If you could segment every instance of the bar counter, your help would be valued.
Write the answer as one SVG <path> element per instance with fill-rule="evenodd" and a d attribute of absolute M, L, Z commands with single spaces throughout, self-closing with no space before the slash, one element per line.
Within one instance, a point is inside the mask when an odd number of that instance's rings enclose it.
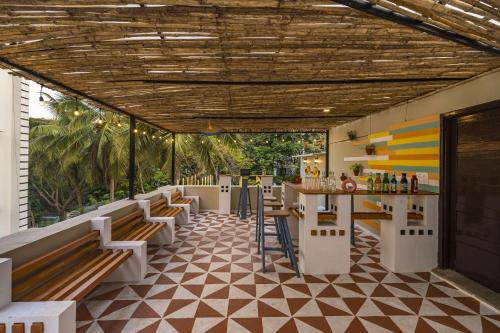
<path fill-rule="evenodd" d="M 403 193 L 399 192 L 395 193 L 373 192 L 369 192 L 366 190 L 362 190 L 358 189 L 352 193 L 338 189 L 334 190 L 326 189 L 318 189 L 308 188 L 303 184 L 297 184 L 289 182 L 283 182 L 284 185 L 290 187 L 297 192 L 305 194 L 318 195 L 438 195 L 437 193 L 425 191 L 420 191 L 416 193 Z"/>
<path fill-rule="evenodd" d="M 381 264 L 391 271 L 400 273 L 426 271 L 431 270 L 437 266 L 438 206 L 438 193 L 420 191 L 416 193 L 391 193 L 369 192 L 365 190 L 357 190 L 353 193 L 340 190 L 316 189 L 308 188 L 303 184 L 294 184 L 286 181 L 282 185 L 282 203 L 285 209 L 297 208 L 298 214 L 290 217 L 291 222 L 290 228 L 298 239 L 300 269 L 305 274 L 344 274 L 350 272 L 350 262 L 351 236 L 354 237 L 353 222 L 357 217 L 368 217 L 380 220 L 380 256 Z M 356 195 L 380 195 L 379 212 L 354 212 L 354 200 Z M 318 196 L 328 195 L 328 207 L 324 208 L 336 217 L 326 222 L 318 216 Z"/>

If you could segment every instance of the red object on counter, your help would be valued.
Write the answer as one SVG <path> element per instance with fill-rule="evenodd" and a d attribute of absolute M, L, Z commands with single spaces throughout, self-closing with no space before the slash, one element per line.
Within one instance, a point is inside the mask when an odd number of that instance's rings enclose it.
<path fill-rule="evenodd" d="M 413 175 L 411 179 L 411 193 L 418 193 L 418 180 L 416 176 L 417 175 Z"/>

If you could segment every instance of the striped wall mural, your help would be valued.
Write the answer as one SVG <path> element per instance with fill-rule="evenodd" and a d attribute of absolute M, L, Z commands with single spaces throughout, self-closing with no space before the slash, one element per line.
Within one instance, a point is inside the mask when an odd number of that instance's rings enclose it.
<path fill-rule="evenodd" d="M 364 162 L 365 168 L 362 176 L 358 177 L 358 182 L 361 186 L 365 185 L 370 173 L 386 172 L 390 175 L 395 174 L 399 182 L 402 173 L 406 173 L 409 180 L 415 173 L 419 179 L 419 189 L 439 193 L 439 160 L 440 138 L 440 125 L 439 114 L 392 125 L 385 131 L 369 135 L 367 139 L 352 142 L 364 151 L 365 146 L 370 143 L 376 145 L 376 156 L 368 157 L 368 161 Z M 368 195 L 363 203 L 364 208 L 376 211 L 380 210 L 378 204 L 380 200 L 380 195 Z M 362 221 L 372 229 L 379 230 L 379 221 Z M 347 158 L 346 160 L 356 160 L 356 158 Z"/>

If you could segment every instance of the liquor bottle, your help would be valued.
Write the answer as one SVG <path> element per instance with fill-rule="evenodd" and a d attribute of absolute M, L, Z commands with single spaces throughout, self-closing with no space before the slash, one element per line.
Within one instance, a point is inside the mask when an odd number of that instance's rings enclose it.
<path fill-rule="evenodd" d="M 388 176 L 388 173 L 384 173 L 383 182 L 382 191 L 385 193 L 389 193 L 390 183 Z"/>
<path fill-rule="evenodd" d="M 347 175 L 346 177 L 345 173 L 342 173 L 340 177 L 340 179 L 342 182 L 347 179 Z"/>
<path fill-rule="evenodd" d="M 403 193 L 408 193 L 408 181 L 406 177 L 406 173 L 402 173 L 402 177 L 400 183 L 400 192 Z"/>
<path fill-rule="evenodd" d="M 382 190 L 382 180 L 380 174 L 381 173 L 376 173 L 376 176 L 374 184 L 374 192 L 381 192 Z"/>
<path fill-rule="evenodd" d="M 370 173 L 370 175 L 367 181 L 367 190 L 369 193 L 373 193 L 374 189 L 374 182 L 372 173 Z"/>
<path fill-rule="evenodd" d="M 397 193 L 397 180 L 395 174 L 393 174 L 392 177 L 390 185 L 390 189 L 391 193 Z"/>
<path fill-rule="evenodd" d="M 413 175 L 411 179 L 411 193 L 418 193 L 418 180 L 416 176 L 417 175 Z"/>

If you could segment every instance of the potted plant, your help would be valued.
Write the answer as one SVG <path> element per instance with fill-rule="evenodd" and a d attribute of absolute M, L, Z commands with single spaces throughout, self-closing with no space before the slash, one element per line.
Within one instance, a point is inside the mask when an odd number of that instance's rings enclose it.
<path fill-rule="evenodd" d="M 354 176 L 358 176 L 362 170 L 363 169 L 363 165 L 359 163 L 354 163 L 356 164 L 351 165 L 350 169 L 353 171 L 354 175 Z"/>
<path fill-rule="evenodd" d="M 357 132 L 355 130 L 351 130 L 347 132 L 348 138 L 351 140 L 355 140 L 357 137 Z"/>
<path fill-rule="evenodd" d="M 375 155 L 376 147 L 374 144 L 369 144 L 365 146 L 365 150 L 367 155 Z"/>

